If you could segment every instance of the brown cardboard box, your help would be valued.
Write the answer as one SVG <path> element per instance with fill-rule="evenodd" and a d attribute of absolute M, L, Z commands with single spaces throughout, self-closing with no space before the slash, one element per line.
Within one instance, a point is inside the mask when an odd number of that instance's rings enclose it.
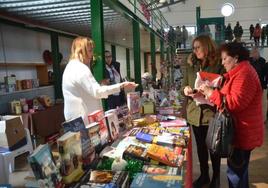
<path fill-rule="evenodd" d="M 21 120 L 19 116 L 3 116 L 3 118 L 0 122 L 0 147 L 3 147 L 8 149 L 11 150 L 11 151 L 19 148 L 27 143 L 25 131 Z"/>

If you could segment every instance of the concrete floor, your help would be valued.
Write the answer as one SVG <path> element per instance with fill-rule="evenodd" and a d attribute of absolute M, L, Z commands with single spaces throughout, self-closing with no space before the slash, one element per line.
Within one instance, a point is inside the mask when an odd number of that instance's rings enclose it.
<path fill-rule="evenodd" d="M 263 146 L 254 150 L 252 153 L 250 162 L 249 171 L 250 187 L 253 188 L 268 188 L 268 123 L 266 124 L 265 133 L 265 140 Z M 10 183 L 11 183 L 13 187 L 22 187 L 24 186 L 26 182 L 25 178 L 29 173 L 28 171 L 29 167 L 26 162 L 26 155 L 21 155 L 23 156 L 19 156 L 16 160 L 15 167 L 17 169 L 15 173 L 10 174 Z M 193 180 L 196 179 L 199 175 L 199 165 L 196 152 L 195 141 L 193 137 Z M 224 188 L 228 188 L 228 183 L 226 177 L 226 171 L 227 167 L 226 165 L 227 163 L 225 159 L 221 161 L 221 187 Z M 211 170 L 211 165 L 210 168 Z"/>
<path fill-rule="evenodd" d="M 250 188 L 268 188 L 268 123 L 266 123 L 265 130 L 265 138 L 263 146 L 259 148 L 257 148 L 251 153 L 251 157 L 249 167 L 249 176 Z M 198 178 L 200 174 L 199 169 L 199 165 L 195 143 L 195 139 L 193 137 L 193 180 L 194 180 Z M 227 160 L 222 158 L 221 163 L 221 188 L 228 188 L 228 183 L 226 175 L 227 165 Z M 210 162 L 210 174 L 212 174 L 212 167 Z"/>

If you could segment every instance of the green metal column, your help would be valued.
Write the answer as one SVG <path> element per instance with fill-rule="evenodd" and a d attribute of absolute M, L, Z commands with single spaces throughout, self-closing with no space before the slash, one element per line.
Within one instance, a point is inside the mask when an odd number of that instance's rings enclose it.
<path fill-rule="evenodd" d="M 129 80 L 131 76 L 130 71 L 130 52 L 129 48 L 126 48 L 126 63 L 127 73 L 127 77 Z"/>
<path fill-rule="evenodd" d="M 140 34 L 139 23 L 137 21 L 133 20 L 132 19 L 133 31 L 133 40 L 134 58 L 134 63 L 135 81 L 136 83 L 140 85 L 135 89 L 142 92 L 141 77 L 141 65 L 140 48 Z"/>
<path fill-rule="evenodd" d="M 150 35 L 151 51 L 151 66 L 153 81 L 157 80 L 156 79 L 156 59 L 155 44 L 155 36 L 151 31 Z"/>
<path fill-rule="evenodd" d="M 63 98 L 62 89 L 62 74 L 60 68 L 60 62 L 59 51 L 59 47 L 58 34 L 54 32 L 52 32 L 50 33 L 51 41 L 51 48 L 52 54 L 53 66 L 54 84 L 55 95 L 55 99 L 61 99 Z"/>
<path fill-rule="evenodd" d="M 97 81 L 101 81 L 104 77 L 104 66 L 105 62 L 104 57 L 104 39 L 103 20 L 103 9 L 102 0 L 92 0 L 90 1 L 91 11 L 91 28 L 92 38 L 94 41 L 95 42 L 94 55 L 96 59 L 96 60 L 95 64 L 93 68 L 93 72 L 94 76 Z"/>
<path fill-rule="evenodd" d="M 160 39 L 160 60 L 163 61 L 164 61 L 164 43 L 163 39 Z"/>
<path fill-rule="evenodd" d="M 113 61 L 116 61 L 116 46 L 115 45 L 111 45 L 111 52 Z"/>
<path fill-rule="evenodd" d="M 199 21 L 201 17 L 201 10 L 200 6 L 198 7 L 196 7 L 196 19 L 197 31 L 197 35 L 199 35 L 201 31 L 199 30 L 201 30 L 200 26 Z"/>
<path fill-rule="evenodd" d="M 144 72 L 148 72 L 148 65 L 147 58 L 147 54 L 148 53 L 144 52 Z"/>
<path fill-rule="evenodd" d="M 104 72 L 105 64 L 104 51 L 105 47 L 104 46 L 104 38 L 103 19 L 103 9 L 102 0 L 92 0 L 90 1 L 91 13 L 91 31 L 92 39 L 94 40 L 95 44 L 94 52 L 95 60 L 95 64 L 93 68 L 93 73 L 95 78 L 99 83 L 104 77 Z M 102 100 L 103 109 L 106 110 L 108 109 L 107 101 L 106 100 Z"/>

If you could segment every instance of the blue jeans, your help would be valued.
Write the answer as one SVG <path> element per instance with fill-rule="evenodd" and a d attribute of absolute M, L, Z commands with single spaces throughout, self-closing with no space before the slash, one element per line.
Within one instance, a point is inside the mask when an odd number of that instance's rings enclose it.
<path fill-rule="evenodd" d="M 229 188 L 249 188 L 248 171 L 248 167 L 251 151 L 252 150 L 243 150 L 235 148 L 234 148 L 230 156 L 227 161 L 227 167 L 228 165 L 227 172 L 227 176 L 229 184 Z"/>

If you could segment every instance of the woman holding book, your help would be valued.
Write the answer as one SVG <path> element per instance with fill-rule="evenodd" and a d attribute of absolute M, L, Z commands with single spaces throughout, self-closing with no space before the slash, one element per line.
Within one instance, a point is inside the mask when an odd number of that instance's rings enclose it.
<path fill-rule="evenodd" d="M 251 152 L 253 149 L 262 145 L 264 137 L 264 127 L 262 109 L 262 88 L 257 74 L 254 68 L 249 64 L 249 51 L 240 43 L 226 43 L 221 48 L 222 63 L 227 72 L 224 76 L 225 80 L 223 87 L 220 89 L 213 89 L 205 85 L 201 85 L 199 89 L 212 102 L 218 107 L 220 107 L 223 101 L 223 96 L 225 99 L 227 108 L 235 121 L 235 127 L 233 143 L 233 149 L 227 161 L 227 176 L 230 188 L 249 188 L 248 172 L 248 168 Z"/>
<path fill-rule="evenodd" d="M 65 119 L 68 120 L 81 116 L 86 124 L 88 124 L 87 115 L 96 110 L 102 109 L 101 99 L 106 98 L 111 94 L 120 92 L 120 89 L 125 88 L 132 89 L 138 86 L 133 82 L 125 82 L 112 85 L 108 86 L 100 86 L 96 80 L 91 72 L 90 67 L 92 60 L 93 54 L 94 42 L 90 38 L 84 37 L 77 37 L 72 43 L 70 59 L 65 69 L 63 74 L 62 87 L 64 99 L 64 111 Z"/>
<path fill-rule="evenodd" d="M 208 160 L 208 150 L 205 142 L 208 129 L 209 121 L 213 116 L 215 112 L 215 107 L 211 106 L 207 104 L 197 104 L 194 100 L 194 98 L 200 97 L 200 93 L 195 91 L 194 87 L 195 81 L 197 77 L 197 72 L 202 71 L 211 73 L 222 74 L 223 68 L 219 62 L 219 58 L 216 53 L 216 46 L 213 40 L 209 36 L 205 35 L 200 35 L 194 39 L 192 44 L 193 48 L 193 53 L 189 55 L 184 75 L 183 84 L 183 91 L 188 100 L 187 101 L 186 111 L 187 119 L 187 123 L 191 125 L 195 136 L 198 156 L 200 164 L 200 170 L 201 174 L 198 179 L 193 182 L 193 188 L 200 188 L 205 185 L 209 185 L 209 187 L 214 188 L 220 187 L 220 157 L 210 153 L 211 160 L 213 169 L 213 175 L 212 180 L 210 183 Z"/>

